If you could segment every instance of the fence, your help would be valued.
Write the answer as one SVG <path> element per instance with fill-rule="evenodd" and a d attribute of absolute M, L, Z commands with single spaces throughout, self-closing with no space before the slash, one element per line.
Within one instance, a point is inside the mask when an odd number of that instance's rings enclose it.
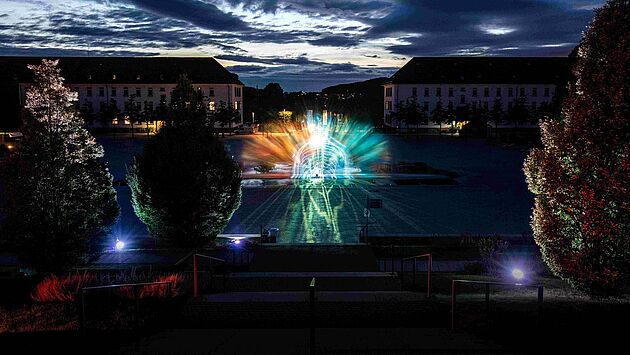
<path fill-rule="evenodd" d="M 80 288 L 80 311 L 79 320 L 81 333 L 85 332 L 86 313 L 85 304 L 85 295 L 87 291 L 104 290 L 109 290 L 121 288 L 127 288 L 131 287 L 133 292 L 134 306 L 134 322 L 138 325 L 139 304 L 138 297 L 138 287 L 161 285 L 166 285 L 167 289 L 167 295 L 170 295 L 172 290 L 172 282 L 166 281 L 161 282 L 154 282 L 136 283 L 120 284 L 86 287 Z"/>
<path fill-rule="evenodd" d="M 431 280 L 432 260 L 432 256 L 431 252 L 426 254 L 423 254 L 401 259 L 400 262 L 401 269 L 400 273 L 401 277 L 401 291 L 404 290 L 404 274 L 405 276 L 404 262 L 409 260 L 413 260 L 412 279 L 412 286 L 416 285 L 417 273 L 417 260 L 421 258 L 427 258 L 427 297 L 431 297 Z"/>
<path fill-rule="evenodd" d="M 477 284 L 481 284 L 485 285 L 485 296 L 486 316 L 489 317 L 490 295 L 490 285 L 523 287 L 530 288 L 536 288 L 538 296 L 538 322 L 540 326 L 542 323 L 543 299 L 543 294 L 544 290 L 542 285 L 535 285 L 515 283 L 511 283 L 487 281 L 481 281 L 456 279 L 452 280 L 451 315 L 451 329 L 455 329 L 456 325 L 457 288 L 456 286 L 458 283 Z"/>
<path fill-rule="evenodd" d="M 213 261 L 223 263 L 225 264 L 227 262 L 225 260 L 201 254 L 193 254 L 193 296 L 197 298 L 199 294 L 198 289 L 198 257 L 204 258 L 213 262 Z M 212 289 L 212 282 L 214 274 L 214 270 L 212 267 L 210 275 L 210 286 Z M 225 283 L 225 273 L 224 275 L 224 285 Z"/>

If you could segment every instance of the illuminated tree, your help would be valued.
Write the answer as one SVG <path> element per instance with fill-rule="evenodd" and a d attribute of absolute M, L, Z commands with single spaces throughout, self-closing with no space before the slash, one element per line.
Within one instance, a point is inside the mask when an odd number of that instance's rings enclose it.
<path fill-rule="evenodd" d="M 227 104 L 223 101 L 220 101 L 219 104 L 214 113 L 214 120 L 219 123 L 222 128 L 226 126 L 231 127 L 232 124 L 240 121 L 240 112 L 236 109 L 231 104 Z M 224 135 L 224 130 L 222 130 L 222 135 Z"/>
<path fill-rule="evenodd" d="M 433 122 L 439 124 L 439 129 L 441 135 L 442 128 L 442 124 L 447 120 L 447 113 L 445 109 L 444 109 L 441 101 L 438 101 L 434 109 L 431 114 L 431 115 Z"/>
<path fill-rule="evenodd" d="M 210 128 L 204 125 L 193 125 L 182 127 L 166 127 L 146 143 L 143 154 L 136 157 L 134 164 L 129 167 L 127 177 L 132 193 L 132 203 L 135 213 L 146 226 L 151 234 L 169 246 L 184 247 L 201 247 L 212 241 L 225 227 L 240 203 L 240 170 L 238 164 L 227 153 L 222 143 L 212 135 Z"/>
<path fill-rule="evenodd" d="M 6 204 L 2 206 L 3 223 L 1 236 L 24 262 L 41 272 L 62 272 L 80 263 L 90 248 L 117 219 L 119 211 L 115 191 L 112 186 L 112 178 L 102 160 L 104 150 L 82 126 L 83 122 L 76 109 L 77 94 L 65 86 L 56 61 L 43 60 L 40 65 L 29 66 L 35 73 L 35 84 L 27 90 L 25 107 L 27 111 L 23 128 L 24 139 L 18 152 L 10 158 L 3 170 L 3 192 Z"/>
<path fill-rule="evenodd" d="M 578 289 L 594 294 L 617 294 L 627 282 L 630 270 L 630 57 L 627 52 L 630 47 L 630 1 L 612 0 L 596 11 L 594 19 L 580 43 L 577 61 L 573 69 L 576 78 L 563 105 L 563 120 L 549 119 L 542 122 L 542 136 L 543 148 L 532 150 L 525 162 L 525 171 L 529 188 L 536 196 L 532 219 L 532 228 L 544 259 L 552 271 Z"/>

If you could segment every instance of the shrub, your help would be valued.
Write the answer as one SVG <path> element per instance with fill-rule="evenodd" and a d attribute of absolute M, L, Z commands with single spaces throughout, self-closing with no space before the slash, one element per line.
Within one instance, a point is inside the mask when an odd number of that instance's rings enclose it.
<path fill-rule="evenodd" d="M 502 240 L 500 236 L 493 236 L 482 237 L 477 241 L 482 267 L 485 272 L 492 275 L 497 275 L 499 271 L 498 266 L 499 262 L 498 258 L 500 254 L 506 250 L 509 245 L 507 241 Z"/>
<path fill-rule="evenodd" d="M 32 299 L 39 302 L 50 302 L 59 301 L 63 302 L 70 301 L 74 301 L 79 290 L 83 287 L 89 286 L 94 284 L 96 278 L 92 275 L 87 273 L 77 273 L 71 275 L 60 277 L 53 275 L 47 277 L 35 286 L 35 288 L 31 295 Z"/>

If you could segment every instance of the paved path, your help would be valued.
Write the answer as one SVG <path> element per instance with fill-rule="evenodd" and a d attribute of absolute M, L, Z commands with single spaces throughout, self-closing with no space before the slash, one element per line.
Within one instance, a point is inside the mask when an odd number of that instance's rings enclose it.
<path fill-rule="evenodd" d="M 135 344 L 121 349 L 115 354 L 214 354 L 309 354 L 309 329 L 179 329 L 166 331 L 143 339 Z M 466 333 L 454 333 L 444 329 L 423 328 L 419 329 L 399 328 L 365 328 L 361 329 L 331 328 L 318 328 L 315 334 L 316 353 L 334 354 L 361 353 L 411 354 L 415 353 L 432 354 L 457 353 L 478 354 L 511 353 L 496 345 Z"/>

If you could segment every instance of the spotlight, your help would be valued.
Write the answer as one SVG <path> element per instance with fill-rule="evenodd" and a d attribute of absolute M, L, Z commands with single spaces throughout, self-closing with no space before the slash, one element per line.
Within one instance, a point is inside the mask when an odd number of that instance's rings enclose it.
<path fill-rule="evenodd" d="M 126 244 L 118 239 L 117 238 L 115 245 L 115 249 L 118 251 L 120 251 L 124 249 L 125 245 Z"/>
<path fill-rule="evenodd" d="M 238 239 L 235 239 L 234 242 L 234 244 L 238 245 L 239 244 L 242 242 Z"/>
<path fill-rule="evenodd" d="M 525 276 L 525 273 L 519 268 L 514 268 L 511 273 L 514 278 L 518 281 L 522 281 Z"/>

